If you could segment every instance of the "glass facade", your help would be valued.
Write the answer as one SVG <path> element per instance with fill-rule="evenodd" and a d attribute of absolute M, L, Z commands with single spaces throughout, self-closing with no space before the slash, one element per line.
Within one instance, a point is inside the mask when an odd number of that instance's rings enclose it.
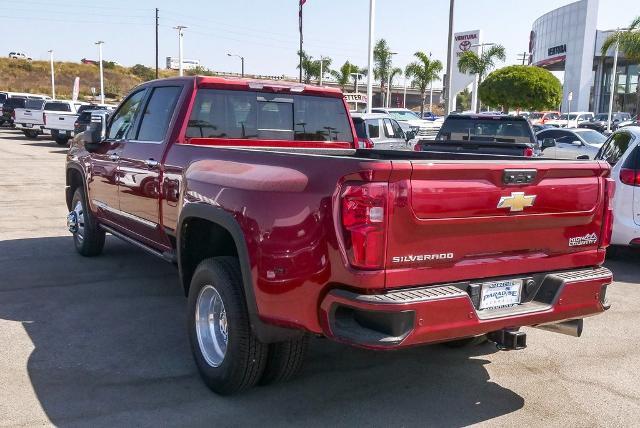
<path fill-rule="evenodd" d="M 626 64 L 619 62 L 617 68 L 617 77 L 615 90 L 613 111 L 629 112 L 633 115 L 638 114 L 636 113 L 637 101 L 638 74 L 640 71 L 640 64 Z M 613 58 L 607 58 L 604 65 L 602 83 L 600 94 L 600 112 L 607 112 L 609 107 L 613 62 Z"/>

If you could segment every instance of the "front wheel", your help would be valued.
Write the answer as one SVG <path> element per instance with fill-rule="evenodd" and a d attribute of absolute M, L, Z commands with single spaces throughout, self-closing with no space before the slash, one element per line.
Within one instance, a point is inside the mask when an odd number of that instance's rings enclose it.
<path fill-rule="evenodd" d="M 267 359 L 268 347 L 260 342 L 252 331 L 243 291 L 242 279 L 238 259 L 231 257 L 217 257 L 204 260 L 197 267 L 191 281 L 188 300 L 188 331 L 192 350 L 197 367 L 204 381 L 211 390 L 222 395 L 228 395 L 240 392 L 255 385 L 263 373 Z"/>
<path fill-rule="evenodd" d="M 105 241 L 105 232 L 97 224 L 86 204 L 86 199 L 82 188 L 77 188 L 74 193 L 71 206 L 72 210 L 68 215 L 67 224 L 70 231 L 73 235 L 74 243 L 77 252 L 84 256 L 89 257 L 98 255 L 102 252 Z"/>

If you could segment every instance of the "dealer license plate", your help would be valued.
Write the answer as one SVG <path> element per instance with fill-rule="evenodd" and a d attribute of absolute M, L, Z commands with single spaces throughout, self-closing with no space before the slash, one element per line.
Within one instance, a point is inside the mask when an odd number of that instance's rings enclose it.
<path fill-rule="evenodd" d="M 521 300 L 521 294 L 523 282 L 520 278 L 513 280 L 508 280 L 489 282 L 481 284 L 481 292 L 479 310 L 513 306 L 520 304 Z"/>

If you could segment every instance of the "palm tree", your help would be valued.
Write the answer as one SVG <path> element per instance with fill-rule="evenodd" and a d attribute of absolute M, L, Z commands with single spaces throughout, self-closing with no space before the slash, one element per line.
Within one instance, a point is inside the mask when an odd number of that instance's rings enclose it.
<path fill-rule="evenodd" d="M 603 57 L 606 56 L 608 50 L 618 42 L 619 50 L 623 52 L 625 56 L 629 61 L 636 62 L 640 61 L 640 16 L 637 16 L 625 31 L 617 31 L 609 36 L 605 41 L 602 46 L 601 52 Z M 640 84 L 638 84 L 636 90 L 636 114 L 640 114 Z M 638 78 L 640 79 L 640 70 Z"/>
<path fill-rule="evenodd" d="M 309 84 L 311 80 L 317 73 L 315 73 L 315 62 L 312 57 L 308 55 L 305 51 L 298 51 L 298 56 L 302 57 L 301 65 L 302 63 L 303 79 L 304 83 Z M 295 68 L 300 69 L 300 64 Z"/>
<path fill-rule="evenodd" d="M 347 60 L 340 68 L 339 70 L 331 70 L 330 73 L 336 80 L 342 91 L 344 91 L 346 86 L 351 80 L 351 76 L 350 74 L 355 67 Z"/>
<path fill-rule="evenodd" d="M 389 79 L 389 76 L 392 69 L 392 53 L 386 39 L 379 39 L 374 48 L 374 71 L 373 69 L 374 78 L 380 81 L 380 86 L 383 102 L 385 98 L 386 83 Z M 385 105 L 384 101 L 382 105 Z"/>
<path fill-rule="evenodd" d="M 438 60 L 431 60 L 429 56 L 425 53 L 419 51 L 414 54 L 418 61 L 413 62 L 406 67 L 405 76 L 412 79 L 412 86 L 417 87 L 422 95 L 421 112 L 421 118 L 424 113 L 427 90 L 429 86 L 434 80 L 440 80 L 439 74 L 443 68 L 443 64 Z"/>
<path fill-rule="evenodd" d="M 461 73 L 473 74 L 477 75 L 478 83 L 478 87 L 490 70 L 494 68 L 496 58 L 503 62 L 506 60 L 505 49 L 502 45 L 493 45 L 488 50 L 484 51 L 479 55 L 475 52 L 468 50 L 463 52 L 458 59 L 458 68 Z M 473 106 L 476 108 L 479 106 Z"/>

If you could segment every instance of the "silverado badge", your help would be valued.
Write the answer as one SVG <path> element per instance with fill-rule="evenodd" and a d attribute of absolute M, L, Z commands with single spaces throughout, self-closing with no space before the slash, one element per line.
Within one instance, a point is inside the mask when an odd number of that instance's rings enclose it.
<path fill-rule="evenodd" d="M 505 196 L 501 197 L 498 203 L 497 208 L 509 208 L 511 212 L 520 212 L 524 210 L 524 208 L 533 206 L 537 195 L 527 195 L 523 192 L 512 192 L 510 196 Z"/>

